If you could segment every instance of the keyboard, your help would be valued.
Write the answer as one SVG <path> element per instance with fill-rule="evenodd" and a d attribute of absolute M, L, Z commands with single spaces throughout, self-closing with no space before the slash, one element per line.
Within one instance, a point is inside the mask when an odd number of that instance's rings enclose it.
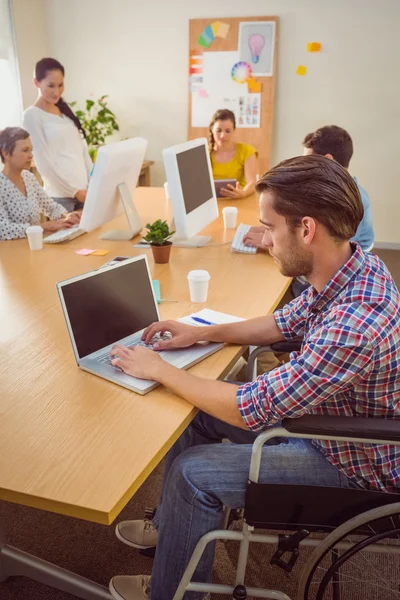
<path fill-rule="evenodd" d="M 130 348 L 136 346 L 140 346 L 154 351 L 153 344 L 160 341 L 167 340 L 171 339 L 171 335 L 168 331 L 161 336 L 160 334 L 156 334 L 151 340 L 150 344 L 145 344 L 141 338 L 133 340 L 128 344 L 123 344 Z M 100 363 L 107 364 L 112 366 L 112 358 L 108 350 L 106 353 L 98 357 L 95 361 Z"/>
<path fill-rule="evenodd" d="M 235 233 L 235 235 L 231 245 L 232 249 L 238 252 L 253 254 L 257 253 L 257 248 L 252 246 L 246 246 L 243 242 L 243 238 L 252 226 L 240 223 Z"/>
<path fill-rule="evenodd" d="M 79 224 L 68 229 L 64 229 L 56 232 L 50 235 L 43 239 L 43 243 L 59 243 L 71 240 L 87 232 L 79 228 Z"/>

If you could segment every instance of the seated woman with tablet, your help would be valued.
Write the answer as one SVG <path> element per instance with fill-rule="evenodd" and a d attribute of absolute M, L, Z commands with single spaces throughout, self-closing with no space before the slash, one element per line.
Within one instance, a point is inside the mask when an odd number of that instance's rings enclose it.
<path fill-rule="evenodd" d="M 41 214 L 46 216 L 51 220 L 40 223 L 45 232 L 54 232 L 71 226 L 78 223 L 81 217 L 77 212 L 68 213 L 65 208 L 49 197 L 40 185 L 36 178 L 29 170 L 32 160 L 32 146 L 28 132 L 20 128 L 14 127 L 9 127 L 0 132 L 0 155 L 5 167 L 0 174 L 0 240 L 8 240 L 22 238 L 26 236 L 25 230 L 31 225 L 39 223 Z"/>
<path fill-rule="evenodd" d="M 227 109 L 221 109 L 214 114 L 209 126 L 209 149 L 217 197 L 236 199 L 242 199 L 254 193 L 255 189 L 257 166 L 257 152 L 251 145 L 235 142 L 235 135 L 236 123 L 234 113 Z"/>

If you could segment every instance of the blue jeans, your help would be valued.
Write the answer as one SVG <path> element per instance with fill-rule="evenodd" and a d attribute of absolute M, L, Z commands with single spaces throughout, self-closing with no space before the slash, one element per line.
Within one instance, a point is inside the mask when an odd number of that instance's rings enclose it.
<path fill-rule="evenodd" d="M 223 517 L 223 506 L 234 508 L 244 508 L 252 445 L 256 434 L 227 424 L 201 412 L 168 452 L 160 500 L 153 522 L 159 534 L 151 581 L 151 600 L 172 600 L 181 578 L 198 541 L 205 533 L 221 528 Z M 308 440 L 291 439 L 288 443 L 264 446 L 259 481 L 267 483 L 346 487 L 355 487 L 354 483 L 332 466 Z M 209 543 L 194 574 L 195 581 L 211 581 L 212 567 L 216 543 Z M 197 600 L 204 598 L 204 593 L 187 592 L 184 599 Z M 226 437 L 234 444 L 219 443 Z"/>

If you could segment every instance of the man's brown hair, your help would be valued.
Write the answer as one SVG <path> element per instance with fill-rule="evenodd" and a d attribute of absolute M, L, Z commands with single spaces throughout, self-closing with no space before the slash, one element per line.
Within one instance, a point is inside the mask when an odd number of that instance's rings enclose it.
<path fill-rule="evenodd" d="M 353 143 L 350 134 L 342 128 L 334 125 L 320 127 L 314 132 L 307 135 L 302 142 L 304 147 L 312 150 L 314 154 L 325 155 L 330 154 L 339 164 L 348 169 L 353 153 Z"/>
<path fill-rule="evenodd" d="M 273 194 L 273 208 L 280 215 L 284 216 L 289 226 L 293 228 L 299 225 L 304 217 L 311 217 L 326 227 L 330 235 L 338 240 L 350 240 L 355 234 L 358 226 L 363 217 L 364 211 L 359 190 L 353 179 L 345 169 L 338 163 L 323 156 L 315 155 L 296 157 L 283 161 L 263 175 L 261 179 L 257 182 L 256 189 L 258 193 L 268 191 Z"/>

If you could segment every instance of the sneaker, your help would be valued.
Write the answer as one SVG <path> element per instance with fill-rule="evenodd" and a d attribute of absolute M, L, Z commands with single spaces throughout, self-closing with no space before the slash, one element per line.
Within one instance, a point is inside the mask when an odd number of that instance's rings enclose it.
<path fill-rule="evenodd" d="M 116 525 L 116 535 L 119 540 L 128 545 L 141 550 L 145 550 L 153 548 L 157 545 L 158 534 L 157 531 L 150 520 L 146 519 L 142 520 L 138 520 L 122 521 Z"/>
<path fill-rule="evenodd" d="M 147 600 L 150 598 L 149 594 L 150 592 L 149 588 L 151 577 L 146 575 L 140 575 L 136 576 L 116 576 L 112 578 L 109 584 L 109 589 L 112 596 L 115 600 Z"/>

